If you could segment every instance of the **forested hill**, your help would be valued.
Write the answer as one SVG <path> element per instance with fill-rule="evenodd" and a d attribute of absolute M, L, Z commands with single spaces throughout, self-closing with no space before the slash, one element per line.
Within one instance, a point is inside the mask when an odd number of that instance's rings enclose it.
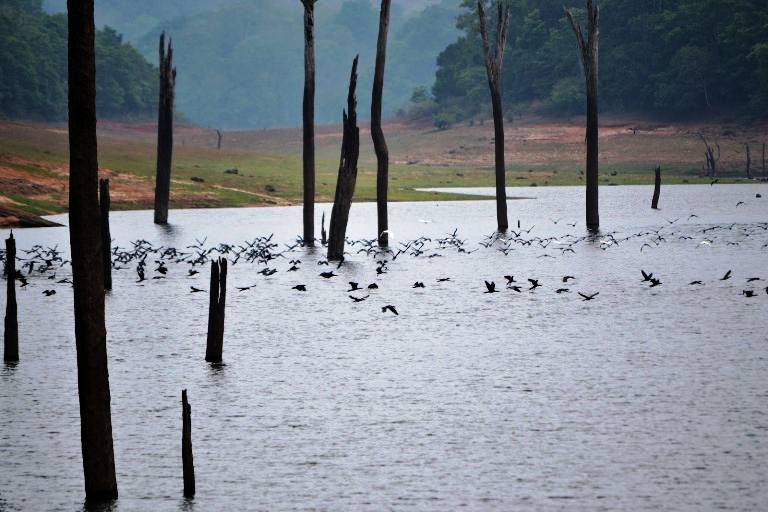
<path fill-rule="evenodd" d="M 761 0 L 600 0 L 600 98 L 602 111 L 667 118 L 729 116 L 745 118 L 768 115 L 768 1 Z M 504 74 L 504 99 L 508 113 L 530 111 L 558 115 L 581 113 L 584 108 L 584 86 L 574 35 L 564 16 L 562 0 L 512 0 L 513 10 Z M 464 0 L 459 24 L 464 36 L 441 54 L 432 99 L 422 93 L 423 112 L 432 112 L 442 125 L 478 117 L 487 117 L 490 110 L 487 85 L 480 47 L 475 0 Z M 583 8 L 583 0 L 571 0 L 565 4 Z"/>
<path fill-rule="evenodd" d="M 49 15 L 42 12 L 41 0 L 1 0 L 0 5 L 0 117 L 48 120 L 66 120 L 67 114 L 67 20 L 65 15 Z M 96 43 L 97 67 L 97 107 L 100 118 L 145 118 L 155 110 L 157 92 L 156 70 L 134 48 L 124 43 L 119 35 L 113 30 L 106 28 L 97 32 Z"/>

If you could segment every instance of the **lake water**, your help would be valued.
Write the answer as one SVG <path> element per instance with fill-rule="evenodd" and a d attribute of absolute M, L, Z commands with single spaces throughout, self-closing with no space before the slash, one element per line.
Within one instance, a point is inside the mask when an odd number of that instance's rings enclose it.
<path fill-rule="evenodd" d="M 495 205 L 488 201 L 390 204 L 393 245 L 421 236 L 431 237 L 418 257 L 410 251 L 387 263 L 388 272 L 377 277 L 375 259 L 354 247 L 335 279 L 320 279 L 322 252 L 297 249 L 268 264 L 279 271 L 269 278 L 256 273 L 266 265 L 241 261 L 230 267 L 223 367 L 204 363 L 208 295 L 190 292 L 190 285 L 208 290 L 208 266 L 189 278 L 189 263 L 168 264 L 167 279 L 155 280 L 155 254 L 147 258 L 147 282 L 136 283 L 135 261 L 114 272 L 114 291 L 107 296 L 108 343 L 114 436 L 120 500 L 109 510 L 713 510 L 765 510 L 768 506 L 768 237 L 768 185 L 664 187 L 659 211 L 650 210 L 650 187 L 602 187 L 600 235 L 585 238 L 582 188 L 516 189 L 515 194 L 529 198 L 509 202 L 511 224 L 529 230 L 514 241 L 480 245 L 495 227 Z M 0 368 L 0 511 L 82 509 L 83 495 L 71 288 L 36 275 L 18 292 L 21 363 Z M 125 248 L 138 239 L 181 250 L 197 242 L 240 244 L 271 232 L 283 251 L 300 233 L 301 208 L 171 211 L 172 228 L 154 227 L 151 212 L 121 212 L 111 215 L 114 244 Z M 181 388 L 189 389 L 198 493 L 192 502 L 181 498 Z M 38 244 L 67 249 L 68 232 L 64 227 L 16 231 L 19 250 Z M 348 235 L 354 239 L 374 237 L 375 204 L 354 204 Z M 347 281 L 379 285 L 363 303 L 350 301 Z M 457 229 L 465 253 L 434 241 Z M 664 284 L 652 288 L 641 280 L 640 269 L 653 273 Z M 505 273 L 523 283 L 521 293 L 505 289 Z M 485 294 L 484 280 L 494 280 L 502 293 Z M 289 259 L 301 259 L 299 272 L 287 272 Z M 529 292 L 527 278 L 538 278 L 543 286 Z M 400 316 L 380 312 L 388 303 L 397 307 Z M 576 292 L 600 295 L 587 303 Z M 41 291 L 54 287 L 58 294 L 46 298 Z M 57 271 L 57 278 L 70 276 L 67 266 Z M 306 283 L 306 294 L 290 289 Z M 234 287 L 256 285 L 243 293 Z M 565 274 L 577 278 L 564 286 Z"/>

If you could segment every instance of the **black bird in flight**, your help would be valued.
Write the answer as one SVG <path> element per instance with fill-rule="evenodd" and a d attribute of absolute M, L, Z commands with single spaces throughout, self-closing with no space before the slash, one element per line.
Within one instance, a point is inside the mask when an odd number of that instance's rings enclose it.
<path fill-rule="evenodd" d="M 318 266 L 323 265 L 329 265 L 329 262 L 326 260 L 320 260 L 322 261 L 318 261 L 317 264 Z"/>
<path fill-rule="evenodd" d="M 747 281 L 749 283 L 762 280 L 761 278 L 757 277 L 750 277 L 752 278 L 748 278 Z"/>
<path fill-rule="evenodd" d="M 521 293 L 522 291 L 521 287 L 519 286 L 511 286 L 507 288 L 518 293 Z"/>
<path fill-rule="evenodd" d="M 703 285 L 703 282 L 699 280 L 695 280 L 688 284 L 690 285 Z"/>
<path fill-rule="evenodd" d="M 294 264 L 286 271 L 290 272 L 294 272 L 299 270 L 299 267 L 298 267 Z"/>
<path fill-rule="evenodd" d="M 292 286 L 292 290 L 298 290 L 296 291 L 306 292 L 307 290 L 306 285 L 302 284 L 300 284 L 293 287 Z"/>
<path fill-rule="evenodd" d="M 395 307 L 396 306 L 389 305 L 385 305 L 387 306 L 382 307 L 382 313 L 387 313 L 385 312 L 389 311 L 398 316 L 399 316 L 399 314 Z"/>
<path fill-rule="evenodd" d="M 642 282 L 646 282 L 651 281 L 653 277 L 653 273 L 647 273 L 643 270 L 641 270 L 641 275 L 642 273 L 643 278 Z"/>
<path fill-rule="evenodd" d="M 506 279 L 507 283 L 507 285 L 511 285 L 511 284 L 516 282 L 514 276 L 510 275 L 505 275 L 504 278 Z"/>
<path fill-rule="evenodd" d="M 356 303 L 362 302 L 369 298 L 369 296 L 368 295 L 364 297 L 358 298 L 351 295 L 349 295 L 350 300 L 351 299 Z"/>
<path fill-rule="evenodd" d="M 718 183 L 719 181 L 719 179 L 714 179 L 716 180 L 711 181 L 710 186 L 714 186 L 713 185 Z"/>
<path fill-rule="evenodd" d="M 742 201 L 738 201 L 740 202 L 737 202 L 736 207 L 739 207 L 741 205 L 746 204 Z"/>
<path fill-rule="evenodd" d="M 483 293 L 497 293 L 496 286 L 495 282 L 491 282 L 485 281 L 485 285 L 487 289 L 487 291 Z"/>
<path fill-rule="evenodd" d="M 329 279 L 338 275 L 333 272 L 334 271 L 330 271 L 328 272 L 324 272 L 320 274 L 320 276 L 326 279 Z"/>
<path fill-rule="evenodd" d="M 423 282 L 416 281 L 412 286 L 412 288 L 425 288 L 425 286 Z"/>
<path fill-rule="evenodd" d="M 190 269 L 188 272 L 188 276 L 193 276 L 199 274 L 199 271 L 198 271 L 194 269 Z"/>
<path fill-rule="evenodd" d="M 663 284 L 659 279 L 655 278 L 651 278 L 651 283 L 650 287 L 655 287 L 660 285 Z"/>
<path fill-rule="evenodd" d="M 51 289 L 52 290 L 45 290 L 42 292 L 45 296 L 49 297 L 56 294 L 56 291 Z"/>
<path fill-rule="evenodd" d="M 567 288 L 559 288 L 561 289 L 557 289 L 556 292 L 558 294 L 564 293 L 568 293 L 571 291 Z"/>
<path fill-rule="evenodd" d="M 445 278 L 439 278 L 438 277 L 437 282 L 447 282 L 451 280 L 450 276 Z"/>
<path fill-rule="evenodd" d="M 204 292 L 205 290 L 197 288 L 193 286 L 190 286 L 191 291 L 189 292 L 191 293 L 195 293 Z"/>
<path fill-rule="evenodd" d="M 583 301 L 589 301 L 594 300 L 597 295 L 599 295 L 599 292 L 597 292 L 591 295 L 586 295 L 580 292 L 577 293 L 585 300 Z"/>
<path fill-rule="evenodd" d="M 541 286 L 541 285 L 537 279 L 530 279 L 529 277 L 528 281 L 531 283 L 531 288 L 530 286 L 529 290 L 534 290 L 539 287 Z"/>
<path fill-rule="evenodd" d="M 349 288 L 348 292 L 356 291 L 361 289 L 358 284 L 359 283 L 349 281 L 350 289 Z"/>
<path fill-rule="evenodd" d="M 731 275 L 732 271 L 730 270 L 726 272 L 726 274 L 719 280 L 723 281 L 727 280 L 731 278 Z"/>
<path fill-rule="evenodd" d="M 252 286 L 242 287 L 236 287 L 237 290 L 242 292 L 250 290 L 253 286 L 252 284 Z"/>

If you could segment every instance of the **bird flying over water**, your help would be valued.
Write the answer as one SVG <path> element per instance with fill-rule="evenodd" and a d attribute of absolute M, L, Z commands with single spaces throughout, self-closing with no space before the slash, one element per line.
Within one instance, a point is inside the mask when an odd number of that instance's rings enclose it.
<path fill-rule="evenodd" d="M 195 293 L 204 292 L 205 290 L 197 288 L 193 286 L 190 286 L 190 293 Z"/>
<path fill-rule="evenodd" d="M 730 270 L 726 272 L 726 274 L 719 280 L 723 281 L 727 280 L 731 278 L 731 275 L 732 271 Z"/>
<path fill-rule="evenodd" d="M 320 276 L 326 279 L 329 279 L 338 275 L 333 272 L 334 271 L 328 271 L 330 272 L 326 272 L 320 273 Z"/>
<path fill-rule="evenodd" d="M 382 313 L 386 313 L 388 311 L 392 312 L 395 315 L 399 316 L 399 314 L 395 307 L 396 306 L 389 305 L 385 305 L 387 306 L 382 307 Z"/>
<path fill-rule="evenodd" d="M 587 295 L 581 292 L 578 292 L 578 293 L 584 300 L 585 301 L 590 301 L 595 299 L 598 294 L 599 296 L 599 292 L 597 292 L 591 295 Z"/>
<path fill-rule="evenodd" d="M 484 281 L 487 291 L 483 293 L 497 293 L 496 286 L 495 282 Z"/>

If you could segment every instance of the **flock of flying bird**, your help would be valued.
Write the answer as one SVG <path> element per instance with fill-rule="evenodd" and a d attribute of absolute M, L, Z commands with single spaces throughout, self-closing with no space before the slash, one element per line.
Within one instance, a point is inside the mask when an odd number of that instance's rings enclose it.
<path fill-rule="evenodd" d="M 768 246 L 768 223 L 695 226 L 687 225 L 687 229 L 675 229 L 679 219 L 667 220 L 667 225 L 622 236 L 619 232 L 579 235 L 569 233 L 547 237 L 532 235 L 535 225 L 523 230 L 518 220 L 517 228 L 504 233 L 495 232 L 485 237 L 474 248 L 458 235 L 458 230 L 435 239 L 423 236 L 388 248 L 379 248 L 375 239 L 347 240 L 347 254 L 364 255 L 374 260 L 377 278 L 388 272 L 388 266 L 403 256 L 428 259 L 443 257 L 449 251 L 461 254 L 471 254 L 478 250 L 496 251 L 507 256 L 518 250 L 544 251 L 537 258 L 555 258 L 574 254 L 581 245 L 587 244 L 605 251 L 635 242 L 640 244 L 640 251 L 657 248 L 668 242 L 691 243 L 694 250 L 713 245 L 736 246 L 757 241 L 764 251 Z M 208 247 L 205 238 L 181 249 L 154 245 L 146 240 L 135 240 L 127 249 L 116 246 L 112 250 L 113 271 L 135 269 L 137 284 L 167 279 L 170 265 L 188 265 L 186 277 L 192 278 L 200 273 L 211 260 L 224 257 L 232 264 L 254 264 L 262 267 L 257 274 L 267 278 L 279 272 L 278 261 L 287 261 L 286 273 L 298 272 L 303 262 L 293 255 L 303 249 L 301 238 L 282 246 L 270 234 L 239 244 L 220 244 Z M 27 287 L 32 277 L 44 277 L 51 283 L 51 287 L 46 286 L 42 293 L 49 297 L 56 294 L 53 284 L 72 284 L 69 271 L 63 270 L 70 262 L 59 248 L 36 245 L 16 257 L 21 263 L 16 276 L 21 288 Z M 514 275 L 505 275 L 505 289 L 516 293 L 533 292 L 544 285 L 537 278 L 528 278 L 517 281 Z M 365 302 L 379 286 L 376 282 L 363 287 L 351 280 L 346 293 L 353 303 Z M 319 278 L 330 280 L 340 276 L 337 272 L 346 263 L 318 260 Z M 642 282 L 653 288 L 663 285 L 660 278 L 642 269 Z M 559 279 L 562 284 L 553 291 L 558 294 L 570 293 L 569 283 L 575 276 L 566 275 Z M 493 294 L 501 291 L 494 280 L 484 280 L 484 293 Z M 750 298 L 768 291 L 767 287 L 744 289 L 741 295 Z M 595 300 L 600 292 L 576 291 L 583 302 Z M 306 293 L 310 286 L 305 283 L 291 284 L 294 292 Z M 400 314 L 393 304 L 381 306 L 382 313 Z M 750 287 L 764 280 L 759 277 L 748 277 L 746 282 Z M 250 291 L 256 284 L 235 287 L 238 292 Z M 428 286 L 422 281 L 415 281 L 411 288 L 423 289 Z M 201 293 L 207 290 L 192 285 L 189 293 Z M 688 286 L 703 286 L 703 280 L 694 280 Z M 725 281 L 733 277 L 730 269 L 720 280 Z M 449 282 L 451 277 L 440 277 L 437 282 Z M 0 262 L 5 261 L 5 253 L 0 251 Z M 697 218 L 695 214 L 688 217 L 689 221 Z M 555 226 L 560 219 L 552 219 Z"/>

